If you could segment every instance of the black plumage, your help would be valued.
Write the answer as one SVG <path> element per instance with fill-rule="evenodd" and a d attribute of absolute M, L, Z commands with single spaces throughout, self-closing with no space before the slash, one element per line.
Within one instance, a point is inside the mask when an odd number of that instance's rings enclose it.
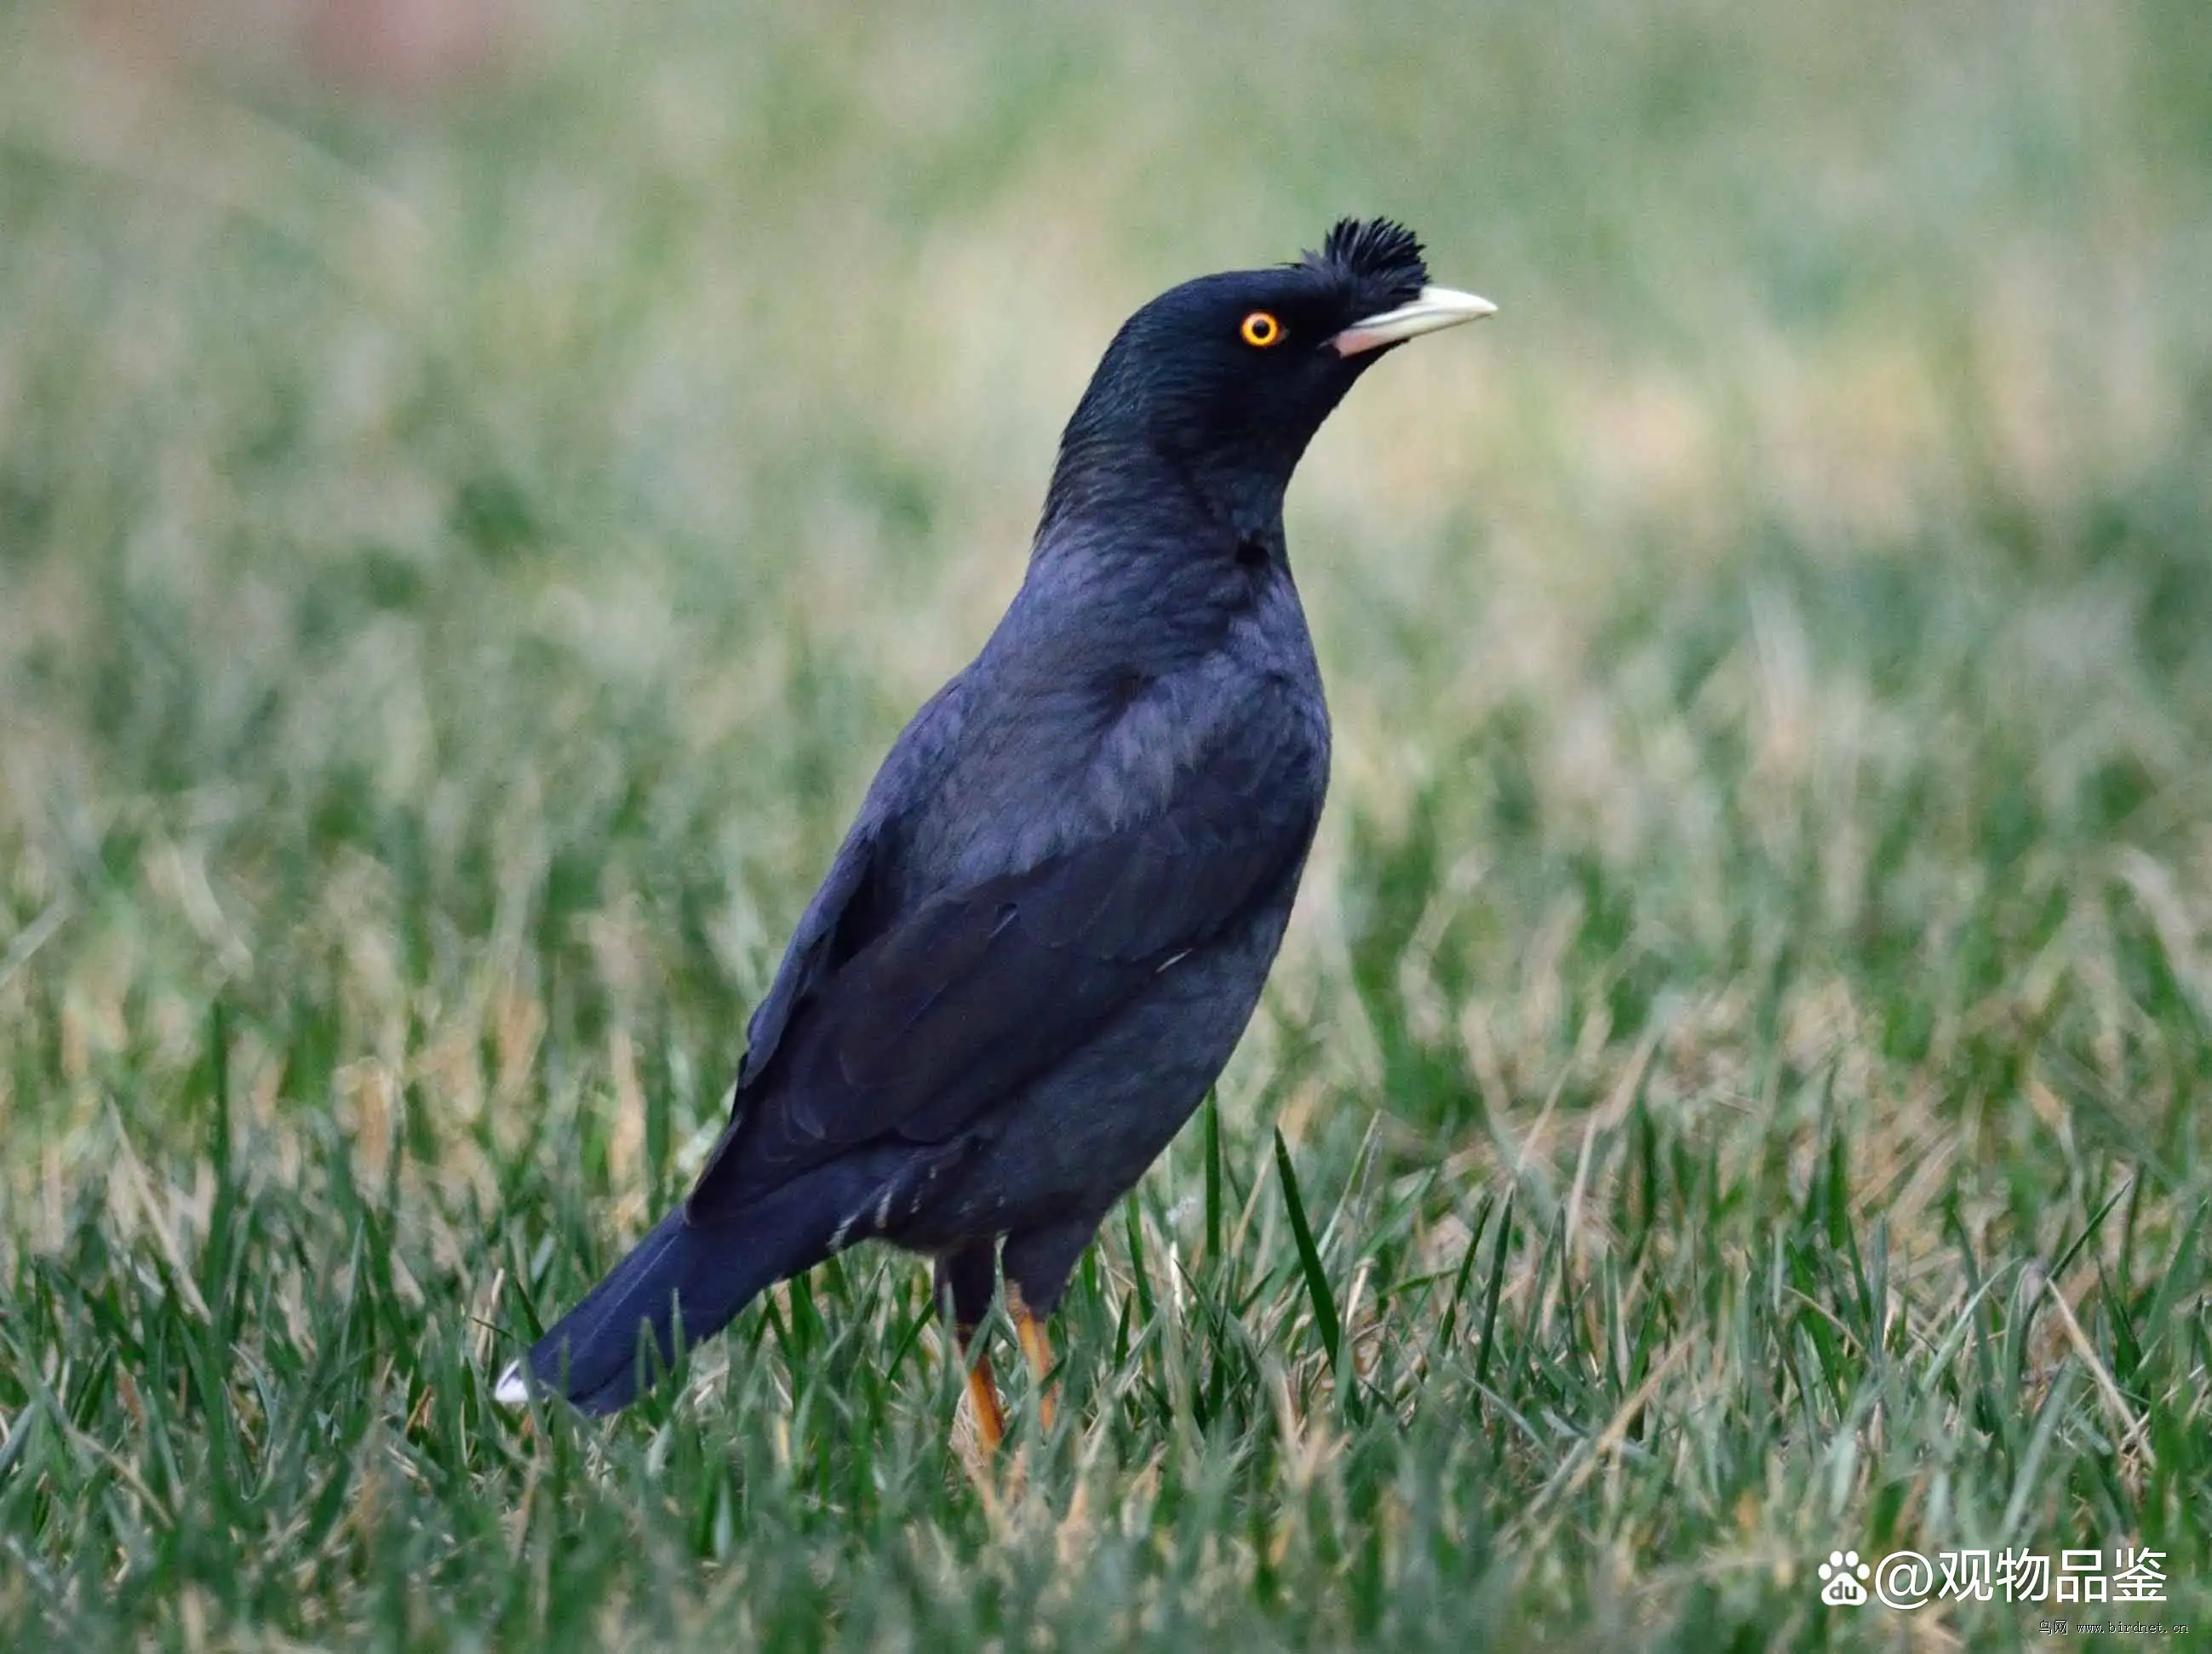
<path fill-rule="evenodd" d="M 753 1018 L 725 1133 L 687 1199 L 528 1354 L 528 1378 L 592 1412 L 626 1404 L 649 1365 L 719 1330 L 757 1291 L 864 1239 L 879 1238 L 936 1259 L 939 1289 L 964 1329 L 988 1309 L 999 1245 L 1009 1291 L 1027 1315 L 1048 1316 L 1097 1225 L 1188 1118 L 1246 1027 L 1280 941 L 1324 799 L 1330 737 L 1321 682 L 1283 543 L 1283 492 L 1312 434 L 1368 364 L 1402 339 L 1488 312 L 1484 300 L 1429 287 L 1419 243 L 1398 225 L 1346 221 L 1297 264 L 1199 278 L 1145 306 L 1115 336 L 1066 431 L 1023 587 L 980 654 L 922 708 L 893 746 Z M 502 1399 L 525 1393 L 520 1367 L 501 1381 Z"/>

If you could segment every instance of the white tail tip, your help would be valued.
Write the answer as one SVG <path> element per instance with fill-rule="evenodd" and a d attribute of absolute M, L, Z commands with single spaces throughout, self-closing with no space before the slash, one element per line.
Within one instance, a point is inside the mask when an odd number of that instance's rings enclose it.
<path fill-rule="evenodd" d="M 497 1405 L 512 1409 L 519 1409 L 526 1406 L 529 1399 L 529 1386 L 524 1374 L 521 1364 L 518 1361 L 508 1366 L 498 1378 L 493 1392 L 493 1399 Z"/>

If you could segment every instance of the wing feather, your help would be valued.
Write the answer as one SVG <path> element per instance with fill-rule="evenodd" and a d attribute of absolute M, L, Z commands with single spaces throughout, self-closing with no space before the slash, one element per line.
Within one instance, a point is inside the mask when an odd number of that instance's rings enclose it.
<path fill-rule="evenodd" d="M 927 897 L 833 966 L 817 963 L 769 1029 L 779 1038 L 774 1062 L 747 1060 L 748 1083 L 756 1087 L 690 1197 L 695 1218 L 744 1201 L 812 1164 L 879 1139 L 941 1143 L 984 1110 L 1080 1049 L 1172 959 L 1217 939 L 1297 875 L 1319 815 L 1316 754 L 1289 730 L 1257 718 L 1237 722 L 1175 777 L 1169 794 L 1154 806 L 1021 869 Z M 831 879 L 858 890 L 866 870 L 846 869 Z M 826 937 L 836 930 L 834 912 L 815 927 Z"/>

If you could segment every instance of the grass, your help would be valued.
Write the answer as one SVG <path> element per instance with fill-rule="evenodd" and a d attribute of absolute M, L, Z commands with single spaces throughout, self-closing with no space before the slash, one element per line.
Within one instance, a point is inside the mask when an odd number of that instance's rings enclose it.
<path fill-rule="evenodd" d="M 944 16 L 672 5 L 626 21 L 561 9 L 507 80 L 416 111 L 350 106 L 218 64 L 153 93 L 89 59 L 39 6 L 0 19 L 0 1645 L 216 1648 L 2010 1647 L 2057 1606 L 1820 1607 L 1814 1569 L 1828 1551 L 2147 1546 L 2166 1553 L 2166 1622 L 2212 1621 L 2212 29 L 2201 6 L 1412 7 L 1386 31 L 1315 6 L 1042 11 L 988 4 Z M 1087 1257 L 1060 1324 L 1061 1415 L 981 1492 L 945 1442 L 957 1390 L 909 1262 L 860 1252 L 764 1300 L 666 1390 L 609 1427 L 495 1412 L 486 1376 L 636 1235 L 703 1154 L 750 1006 L 881 749 L 912 706 L 973 650 L 1015 580 L 1060 420 L 1119 316 L 1184 274 L 1291 253 L 1341 210 L 1400 212 L 1425 233 L 1437 272 L 1501 300 L 1498 322 L 1394 359 L 1323 434 L 1293 492 L 1291 530 L 1340 731 L 1331 811 L 1276 982 L 1220 1091 Z"/>

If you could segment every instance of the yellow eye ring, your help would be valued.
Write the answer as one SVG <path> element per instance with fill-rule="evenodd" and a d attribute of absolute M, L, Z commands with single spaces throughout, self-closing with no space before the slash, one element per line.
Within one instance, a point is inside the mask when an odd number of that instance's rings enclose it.
<path fill-rule="evenodd" d="M 1249 314 L 1243 321 L 1240 330 L 1243 342 L 1256 348 L 1267 348 L 1279 342 L 1284 336 L 1284 329 L 1275 316 L 1265 311 L 1256 311 Z"/>

